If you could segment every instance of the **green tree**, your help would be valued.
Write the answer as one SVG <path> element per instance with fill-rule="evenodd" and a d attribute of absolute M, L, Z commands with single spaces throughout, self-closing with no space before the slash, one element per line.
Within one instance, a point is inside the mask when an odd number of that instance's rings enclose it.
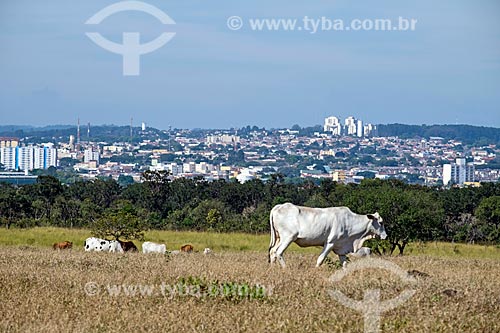
<path fill-rule="evenodd" d="M 368 214 L 378 211 L 383 219 L 388 236 L 387 240 L 391 246 L 390 253 L 392 254 L 397 247 L 401 256 L 409 242 L 419 240 L 424 241 L 436 239 L 439 235 L 444 217 L 444 210 L 436 195 L 429 190 L 418 186 L 411 187 L 399 181 L 365 180 L 356 190 L 351 192 L 345 199 L 344 203 L 354 211 L 361 214 Z"/>
<path fill-rule="evenodd" d="M 60 196 L 56 198 L 52 211 L 52 217 L 51 219 L 55 225 L 59 226 L 72 228 L 75 226 L 81 226 L 81 210 L 80 201 L 75 200 L 64 196 Z"/>
<path fill-rule="evenodd" d="M 481 223 L 480 229 L 485 239 L 490 242 L 500 242 L 500 196 L 493 196 L 488 198 L 483 199 L 475 211 L 475 215 Z"/>
<path fill-rule="evenodd" d="M 132 176 L 128 175 L 119 175 L 118 180 L 117 179 L 118 184 L 122 187 L 126 187 L 134 183 L 134 180 Z"/>
<path fill-rule="evenodd" d="M 52 176 L 38 176 L 36 185 L 34 183 L 34 190 L 31 194 L 35 197 L 34 199 L 40 203 L 39 207 L 42 218 L 50 219 L 51 215 L 52 208 L 55 201 L 58 196 L 63 193 L 64 189 L 59 180 Z"/>
<path fill-rule="evenodd" d="M 84 225 L 91 225 L 97 221 L 102 215 L 104 211 L 104 207 L 100 206 L 96 204 L 89 198 L 86 198 L 81 202 L 80 207 L 81 217 L 83 222 L 81 223 Z"/>
<path fill-rule="evenodd" d="M 304 204 L 305 206 L 319 208 L 323 208 L 331 206 L 330 202 L 321 194 L 319 193 L 314 193 Z"/>
<path fill-rule="evenodd" d="M 135 239 L 140 240 L 144 240 L 144 230 L 145 228 L 139 215 L 135 208 L 128 202 L 123 200 L 116 203 L 116 206 L 109 209 L 105 212 L 103 216 L 93 223 L 91 225 L 91 231 L 93 236 L 107 239 L 124 240 L 130 240 Z"/>
<path fill-rule="evenodd" d="M 7 229 L 13 224 L 14 224 L 21 218 L 29 213 L 31 205 L 26 197 L 22 195 L 21 191 L 20 191 L 12 185 L 0 183 L 0 223 L 4 224 Z"/>
<path fill-rule="evenodd" d="M 206 223 L 209 231 L 217 228 L 218 226 L 222 224 L 223 220 L 222 214 L 218 209 L 214 208 L 213 208 L 208 211 L 206 218 Z"/>
<path fill-rule="evenodd" d="M 121 188 L 115 180 L 111 178 L 104 179 L 97 179 L 87 183 L 85 187 L 86 191 L 85 196 L 86 198 L 90 198 L 95 204 L 100 206 L 106 208 L 110 207 L 113 202 L 117 199 L 121 191 Z"/>
<path fill-rule="evenodd" d="M 224 230 L 224 224 L 229 220 L 228 217 L 229 213 L 227 207 L 221 201 L 212 199 L 202 201 L 192 210 L 189 216 L 195 227 L 199 230 L 216 230 L 220 231 Z"/>

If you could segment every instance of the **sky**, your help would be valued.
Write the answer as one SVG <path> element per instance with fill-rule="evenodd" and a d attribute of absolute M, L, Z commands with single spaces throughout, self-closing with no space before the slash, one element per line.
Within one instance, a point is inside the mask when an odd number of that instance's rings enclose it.
<path fill-rule="evenodd" d="M 354 117 L 373 124 L 399 123 L 414 124 L 465 124 L 500 127 L 500 2 L 496 0 L 376 0 L 301 1 L 281 0 L 226 1 L 152 0 L 143 1 L 168 15 L 176 24 L 164 24 L 156 17 L 144 12 L 129 10 L 114 13 L 95 25 L 84 24 L 95 14 L 118 1 L 100 0 L 70 1 L 64 0 L 0 0 L 0 125 L 44 125 L 85 123 L 128 125 L 132 116 L 135 126 L 143 122 L 155 128 L 227 128 L 254 125 L 269 128 L 318 125 L 328 116 Z M 151 42 L 166 31 L 176 35 L 163 46 L 139 57 L 140 75 L 123 75 L 123 56 L 104 49 L 88 38 L 86 32 L 96 32 L 108 40 L 121 44 L 124 32 L 139 32 L 140 43 Z M 396 24 L 400 17 L 417 20 L 414 31 L 328 30 L 328 22 L 343 22 L 346 27 L 354 20 L 389 19 Z M 274 31 L 251 29 L 256 19 L 297 19 L 295 29 Z M 304 17 L 318 23 L 325 22 L 315 33 L 303 25 Z M 227 19 L 234 16 L 241 18 L 242 27 L 235 31 L 235 21 Z"/>

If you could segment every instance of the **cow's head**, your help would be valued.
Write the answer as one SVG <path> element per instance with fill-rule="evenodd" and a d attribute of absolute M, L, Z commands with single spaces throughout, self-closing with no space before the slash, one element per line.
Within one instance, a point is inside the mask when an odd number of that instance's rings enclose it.
<path fill-rule="evenodd" d="M 382 239 L 385 239 L 387 236 L 384 226 L 382 217 L 380 216 L 378 212 L 377 212 L 373 214 L 368 214 L 367 217 L 371 220 L 370 227 L 370 231 L 374 234 L 378 236 Z"/>

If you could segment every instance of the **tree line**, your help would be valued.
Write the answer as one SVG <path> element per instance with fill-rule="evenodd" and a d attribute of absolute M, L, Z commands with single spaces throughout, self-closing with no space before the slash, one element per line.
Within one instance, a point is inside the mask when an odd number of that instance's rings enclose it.
<path fill-rule="evenodd" d="M 424 138 L 435 137 L 441 137 L 446 140 L 456 140 L 461 141 L 466 144 L 479 146 L 483 145 L 496 144 L 500 143 L 500 128 L 465 125 L 417 125 L 395 124 L 387 124 L 385 125 L 377 125 L 378 136 L 388 137 L 393 136 L 397 136 L 403 138 L 411 138 L 420 137 Z"/>
<path fill-rule="evenodd" d="M 446 241 L 500 243 L 500 183 L 484 183 L 480 188 L 457 188 L 445 189 L 406 184 L 398 180 L 367 179 L 358 184 L 343 184 L 324 179 L 318 184 L 308 180 L 293 184 L 286 182 L 283 175 L 275 174 L 266 182 L 256 179 L 242 184 L 234 180 L 207 181 L 202 178 L 186 178 L 172 179 L 168 172 L 146 172 L 142 173 L 143 181 L 125 186 L 110 178 L 81 181 L 66 185 L 53 176 L 39 176 L 35 184 L 20 186 L 0 183 L 0 223 L 6 227 L 28 228 L 38 226 L 53 226 L 73 228 L 88 228 L 101 231 L 116 238 L 132 238 L 140 236 L 140 231 L 150 229 L 187 230 L 226 232 L 264 233 L 269 231 L 269 213 L 274 205 L 286 202 L 313 207 L 347 206 L 354 212 L 361 214 L 379 212 L 384 219 L 389 240 L 373 244 L 382 251 L 394 252 L 397 248 L 401 254 L 409 242 L 439 240 Z"/>

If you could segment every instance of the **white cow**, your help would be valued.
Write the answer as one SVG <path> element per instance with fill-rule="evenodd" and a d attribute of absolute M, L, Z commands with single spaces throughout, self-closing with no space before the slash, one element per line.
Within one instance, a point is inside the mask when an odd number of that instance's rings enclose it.
<path fill-rule="evenodd" d="M 317 267 L 321 265 L 331 250 L 338 255 L 342 265 L 346 266 L 346 255 L 358 251 L 362 246 L 364 241 L 378 236 L 383 240 L 387 236 L 383 224 L 383 220 L 378 213 L 366 215 L 355 214 L 348 207 L 312 208 L 299 206 L 289 203 L 274 206 L 270 214 L 271 240 L 269 250 L 269 262 L 273 263 L 278 259 L 282 267 L 286 266 L 283 257 L 283 253 L 290 243 L 294 242 L 302 247 L 315 246 L 323 246 L 323 250 L 317 260 Z"/>
<path fill-rule="evenodd" d="M 209 248 L 205 248 L 203 252 L 205 256 L 206 255 L 213 253 L 211 252 L 213 251 Z"/>
<path fill-rule="evenodd" d="M 142 244 L 142 249 L 143 253 L 158 253 L 165 254 L 166 250 L 166 245 L 164 244 L 159 244 L 152 242 L 147 241 Z"/>
<path fill-rule="evenodd" d="M 84 246 L 85 251 L 110 252 L 124 252 L 119 242 L 115 240 L 110 241 L 108 240 L 92 237 L 91 238 L 87 238 L 85 241 Z"/>

